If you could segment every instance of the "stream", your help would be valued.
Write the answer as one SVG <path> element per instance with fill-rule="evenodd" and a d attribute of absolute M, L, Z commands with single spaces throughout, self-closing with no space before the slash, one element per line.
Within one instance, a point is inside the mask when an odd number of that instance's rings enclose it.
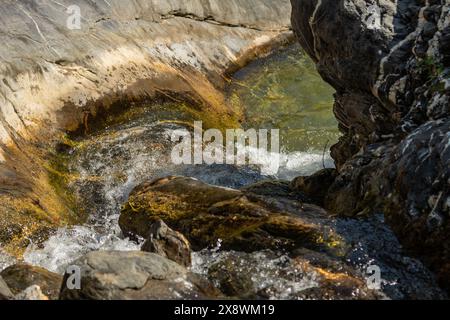
<path fill-rule="evenodd" d="M 208 183 L 225 187 L 239 188 L 268 178 L 290 180 L 299 175 L 309 175 L 324 167 L 333 167 L 333 162 L 327 150 L 339 137 L 336 121 L 331 110 L 333 103 L 333 89 L 323 82 L 315 70 L 313 63 L 300 50 L 298 46 L 292 47 L 254 62 L 235 74 L 227 93 L 230 103 L 241 102 L 246 110 L 244 128 L 280 128 L 282 152 L 280 169 L 277 175 L 269 177 L 262 176 L 260 168 L 253 166 L 211 165 L 175 165 L 171 163 L 170 153 L 174 145 L 170 138 L 172 133 L 187 128 L 183 123 L 192 123 L 195 119 L 176 104 L 164 104 L 138 107 L 123 116 L 123 121 L 76 141 L 76 145 L 70 152 L 69 170 L 73 178 L 70 186 L 87 212 L 89 219 L 84 225 L 61 228 L 42 245 L 30 245 L 24 255 L 24 261 L 60 273 L 73 261 L 88 252 L 95 250 L 139 250 L 141 244 L 122 237 L 118 224 L 121 205 L 136 186 L 147 180 L 170 175 L 191 176 Z M 382 214 L 362 220 L 330 218 L 329 223 L 353 246 L 346 258 L 348 263 L 365 274 L 367 266 L 375 264 L 382 269 L 382 286 L 380 290 L 387 298 L 422 297 L 440 296 L 440 292 L 435 285 L 431 274 L 419 261 L 406 255 L 390 229 L 384 224 Z M 318 286 L 315 274 L 300 270 L 288 263 L 290 258 L 282 253 L 263 251 L 250 254 L 220 251 L 220 241 L 215 248 L 194 253 L 192 271 L 206 275 L 216 262 L 232 259 L 242 273 L 253 274 L 252 280 L 258 292 L 264 292 L 265 297 L 273 299 L 296 299 L 303 290 Z M 13 263 L 13 259 L 0 254 L 0 270 Z"/>

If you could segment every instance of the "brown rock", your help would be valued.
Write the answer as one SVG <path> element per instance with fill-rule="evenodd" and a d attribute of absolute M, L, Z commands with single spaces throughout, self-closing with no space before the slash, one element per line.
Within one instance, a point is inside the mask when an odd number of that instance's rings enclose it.
<path fill-rule="evenodd" d="M 22 264 L 17 264 L 7 268 L 0 273 L 6 283 L 15 295 L 19 294 L 28 288 L 34 285 L 39 286 L 43 294 L 47 296 L 52 300 L 58 299 L 60 289 L 62 282 L 62 276 L 51 272 L 43 268 Z"/>
<path fill-rule="evenodd" d="M 171 229 L 161 220 L 158 220 L 150 226 L 149 237 L 143 245 L 141 249 L 142 251 L 155 253 L 187 267 L 191 266 L 191 250 L 189 242 L 182 234 Z"/>

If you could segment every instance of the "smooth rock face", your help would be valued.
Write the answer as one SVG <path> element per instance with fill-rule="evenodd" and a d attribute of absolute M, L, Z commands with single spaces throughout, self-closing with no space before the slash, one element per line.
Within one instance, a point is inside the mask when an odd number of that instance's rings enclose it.
<path fill-rule="evenodd" d="M 292 201 L 281 202 L 274 198 L 263 197 L 237 190 L 223 188 L 209 185 L 192 178 L 182 177 L 168 177 L 140 185 L 133 191 L 128 200 L 123 206 L 119 224 L 125 235 L 145 237 L 156 220 L 161 219 L 173 229 L 186 236 L 196 251 L 209 247 L 215 247 L 220 239 L 222 248 L 249 252 L 264 249 L 284 249 L 290 251 L 300 247 L 305 247 L 323 250 L 331 249 L 333 243 L 337 252 L 339 248 L 337 237 L 320 224 L 307 219 L 308 215 L 319 218 L 327 215 L 321 208 Z"/>
<path fill-rule="evenodd" d="M 332 149 L 332 155 L 337 164 L 339 175 L 330 189 L 325 204 L 328 210 L 341 215 L 350 216 L 378 211 L 385 214 L 387 220 L 405 246 L 423 258 L 437 273 L 443 286 L 450 289 L 450 277 L 447 271 L 450 260 L 449 208 L 447 204 L 450 196 L 450 58 L 450 3 L 445 0 L 424 1 L 408 0 L 382 0 L 374 7 L 375 1 L 343 0 L 292 0 L 292 24 L 298 39 L 310 56 L 314 59 L 323 78 L 337 89 L 334 110 L 344 136 Z"/>
<path fill-rule="evenodd" d="M 195 275 L 191 274 L 188 270 L 172 261 L 153 253 L 139 252 L 100 251 L 92 252 L 73 263 L 81 268 L 81 290 L 71 290 L 64 286 L 61 291 L 60 298 L 67 300 L 87 299 L 92 300 L 140 300 L 163 299 L 202 299 L 219 297 L 220 293 L 207 281 Z"/>
<path fill-rule="evenodd" d="M 33 286 L 38 286 L 41 293 L 51 299 L 54 300 L 58 299 L 60 289 L 62 282 L 62 276 L 51 272 L 43 268 L 22 264 L 16 264 L 5 269 L 0 274 L 11 290 L 16 295 L 20 294 L 24 291 Z M 25 300 L 27 296 L 39 296 L 34 288 L 29 290 L 22 295 Z"/>
<path fill-rule="evenodd" d="M 0 300 L 8 300 L 13 298 L 14 297 L 13 294 L 6 283 L 0 275 Z"/>
<path fill-rule="evenodd" d="M 147 252 L 155 253 L 187 267 L 191 266 L 191 251 L 189 242 L 182 234 L 171 229 L 161 220 L 157 220 L 154 224 L 150 226 L 149 236 L 142 246 L 141 250 Z"/>

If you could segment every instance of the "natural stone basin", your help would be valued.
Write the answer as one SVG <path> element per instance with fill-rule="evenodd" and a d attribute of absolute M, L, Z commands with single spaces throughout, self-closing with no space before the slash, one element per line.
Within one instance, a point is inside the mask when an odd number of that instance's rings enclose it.
<path fill-rule="evenodd" d="M 126 202 L 133 189 L 145 181 L 170 175 L 190 176 L 216 186 L 238 189 L 266 179 L 291 179 L 299 175 L 309 175 L 320 169 L 333 166 L 327 149 L 339 136 L 331 109 L 333 90 L 321 81 L 311 62 L 294 46 L 251 64 L 236 74 L 228 89 L 229 103 L 243 105 L 246 117 L 243 127 L 287 129 L 281 132 L 283 147 L 281 169 L 276 177 L 262 177 L 258 167 L 222 165 L 173 165 L 170 160 L 170 152 L 174 144 L 170 139 L 172 132 L 189 127 L 199 117 L 189 104 L 181 102 L 141 105 L 118 117 L 108 120 L 104 129 L 68 141 L 59 158 L 69 184 L 68 189 L 76 195 L 77 209 L 89 217 L 85 224 L 60 229 L 41 246 L 30 245 L 23 258 L 27 262 L 62 274 L 69 263 L 94 250 L 113 250 L 124 251 L 139 250 L 143 239 L 131 240 L 123 236 L 118 224 L 122 204 Z M 380 216 L 363 221 L 332 218 L 322 211 L 321 215 L 309 214 L 305 219 L 320 232 L 333 234 L 333 241 L 329 243 L 314 237 L 315 241 L 333 249 L 330 257 L 327 250 L 317 254 L 308 250 L 300 250 L 300 257 L 293 257 L 274 246 L 267 250 L 256 249 L 245 253 L 222 248 L 222 239 L 213 247 L 196 246 L 191 271 L 208 277 L 232 297 L 306 299 L 442 297 L 428 270 L 419 262 L 406 256 L 390 230 L 380 226 Z M 366 285 L 367 267 L 374 264 L 382 268 L 382 287 L 378 290 L 369 290 Z M 303 205 L 300 200 L 284 199 L 272 194 L 275 200 L 290 208 Z M 243 273 L 237 277 L 235 269 L 226 267 L 232 260 Z M 379 251 L 379 243 L 383 243 L 383 250 Z M 236 287 L 241 282 L 245 288 Z M 225 274 L 228 278 L 218 277 Z"/>

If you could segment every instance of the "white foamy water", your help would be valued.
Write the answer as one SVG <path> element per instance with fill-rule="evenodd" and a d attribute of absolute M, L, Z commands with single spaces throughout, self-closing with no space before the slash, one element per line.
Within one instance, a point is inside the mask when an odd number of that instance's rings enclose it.
<path fill-rule="evenodd" d="M 1 271 L 17 262 L 15 258 L 11 256 L 6 253 L 0 248 L 0 271 Z"/>
<path fill-rule="evenodd" d="M 181 127 L 171 124 L 150 123 L 145 125 L 140 124 L 136 126 L 129 124 L 94 137 L 82 144 L 73 154 L 75 160 L 72 165 L 73 170 L 78 173 L 79 177 L 72 186 L 87 207 L 90 217 L 88 223 L 82 226 L 61 229 L 47 240 L 41 247 L 30 245 L 24 255 L 25 262 L 43 267 L 51 271 L 62 273 L 67 266 L 72 262 L 88 252 L 96 250 L 139 250 L 141 245 L 123 238 L 118 223 L 121 204 L 125 201 L 133 188 L 146 180 L 168 175 L 188 175 L 212 184 L 228 187 L 240 187 L 264 179 L 258 168 L 243 166 L 217 165 L 212 166 L 202 165 L 193 166 L 185 165 L 176 166 L 170 163 L 170 153 L 174 144 L 170 141 L 171 133 Z M 280 170 L 275 176 L 282 179 L 290 179 L 301 174 L 310 174 L 323 167 L 323 154 L 298 152 L 280 155 Z M 274 155 L 269 152 L 257 151 L 263 166 L 271 164 Z M 326 155 L 325 164 L 331 166 L 332 162 L 330 157 Z"/>
<path fill-rule="evenodd" d="M 262 296 L 269 299 L 294 299 L 300 295 L 302 291 L 309 289 L 319 287 L 318 281 L 319 275 L 311 270 L 304 270 L 299 264 L 293 263 L 292 259 L 286 255 L 280 254 L 275 254 L 270 251 L 264 251 L 249 253 L 231 251 L 203 250 L 192 254 L 192 258 L 193 264 L 191 268 L 193 272 L 207 276 L 212 272 L 220 273 L 224 271 L 222 266 L 226 265 L 227 276 L 231 275 L 232 281 L 236 281 L 236 287 L 239 287 L 240 283 L 244 278 L 246 283 L 244 291 L 248 294 L 256 296 Z M 216 281 L 215 285 L 220 287 L 220 281 Z"/>

